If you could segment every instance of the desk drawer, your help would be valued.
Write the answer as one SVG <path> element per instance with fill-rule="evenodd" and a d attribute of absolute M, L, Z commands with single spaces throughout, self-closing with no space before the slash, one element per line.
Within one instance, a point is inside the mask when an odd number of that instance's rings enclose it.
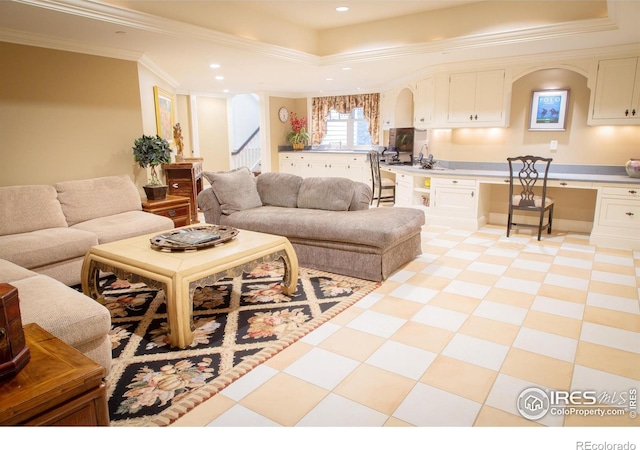
<path fill-rule="evenodd" d="M 640 200 L 640 186 L 636 188 L 626 187 L 602 187 L 602 196 L 617 196 L 629 198 L 635 198 Z"/>
<path fill-rule="evenodd" d="M 445 186 L 470 187 L 475 187 L 478 181 L 474 179 L 460 179 L 446 178 L 432 177 L 432 185 Z"/>
<path fill-rule="evenodd" d="M 640 229 L 640 201 L 629 200 L 610 198 L 603 198 L 601 201 L 599 219 L 599 225 L 619 227 L 636 229 Z"/>

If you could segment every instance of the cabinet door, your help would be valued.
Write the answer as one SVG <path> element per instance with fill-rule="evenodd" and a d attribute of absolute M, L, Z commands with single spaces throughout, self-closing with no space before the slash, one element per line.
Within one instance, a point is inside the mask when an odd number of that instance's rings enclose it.
<path fill-rule="evenodd" d="M 382 129 L 388 129 L 394 127 L 395 109 L 395 104 L 397 95 L 395 90 L 391 90 L 382 93 L 380 101 L 381 103 L 381 125 Z"/>
<path fill-rule="evenodd" d="M 475 110 L 476 76 L 476 73 L 463 73 L 461 74 L 453 74 L 450 76 L 449 95 L 448 122 L 452 123 L 468 123 L 472 121 Z"/>
<path fill-rule="evenodd" d="M 423 129 L 433 121 L 435 98 L 434 81 L 433 77 L 417 82 L 415 91 L 414 112 L 414 128 Z"/>
<path fill-rule="evenodd" d="M 625 58 L 621 59 L 600 61 L 598 68 L 593 113 L 593 119 L 621 119 L 639 117 L 640 113 L 637 106 L 640 102 L 640 69 L 638 65 L 638 58 Z"/>
<path fill-rule="evenodd" d="M 395 206 L 413 206 L 413 176 L 405 174 L 398 173 L 396 176 L 396 197 Z"/>
<path fill-rule="evenodd" d="M 450 75 L 448 123 L 469 126 L 477 126 L 504 125 L 505 117 L 505 98 L 504 94 L 505 82 L 505 70 L 493 70 L 479 72 L 456 74 Z"/>

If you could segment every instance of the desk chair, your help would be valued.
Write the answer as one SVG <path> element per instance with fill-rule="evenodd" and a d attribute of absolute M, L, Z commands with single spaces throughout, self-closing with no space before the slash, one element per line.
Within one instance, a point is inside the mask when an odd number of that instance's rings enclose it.
<path fill-rule="evenodd" d="M 378 206 L 382 200 L 384 202 L 389 201 L 395 203 L 396 186 L 394 181 L 388 178 L 381 177 L 380 170 L 380 153 L 376 151 L 369 151 L 369 160 L 371 169 L 372 189 L 373 194 L 372 196 L 371 205 L 373 205 L 374 200 L 377 200 L 376 206 Z"/>
<path fill-rule="evenodd" d="M 507 230 L 506 236 L 509 237 L 512 226 L 521 226 L 538 228 L 537 240 L 541 239 L 542 228 L 547 228 L 547 233 L 551 235 L 554 201 L 546 196 L 548 171 L 552 158 L 546 158 L 528 155 L 507 158 L 509 166 L 509 204 Z M 517 223 L 513 222 L 514 211 L 527 211 L 539 213 L 538 224 Z M 540 191 L 540 183 L 542 191 L 540 196 L 534 193 L 534 187 L 538 186 L 537 190 Z M 548 210 L 548 223 L 544 224 L 544 215 Z"/>

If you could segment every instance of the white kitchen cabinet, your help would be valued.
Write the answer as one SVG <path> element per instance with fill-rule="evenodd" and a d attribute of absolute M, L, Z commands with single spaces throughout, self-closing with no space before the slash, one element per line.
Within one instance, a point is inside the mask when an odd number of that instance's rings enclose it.
<path fill-rule="evenodd" d="M 475 72 L 451 74 L 449 78 L 449 90 L 447 123 L 453 127 L 482 127 L 507 126 L 508 109 L 505 100 L 505 70 L 492 70 Z"/>
<path fill-rule="evenodd" d="M 396 191 L 395 206 L 413 206 L 413 176 L 408 174 L 402 173 L 396 173 Z"/>
<path fill-rule="evenodd" d="M 426 129 L 427 126 L 431 125 L 434 119 L 435 95 L 435 88 L 434 79 L 431 77 L 417 82 L 415 87 L 414 102 L 414 127 L 418 129 Z"/>
<path fill-rule="evenodd" d="M 397 96 L 397 91 L 395 89 L 387 91 L 380 93 L 380 106 L 381 127 L 384 131 L 395 126 L 395 108 Z"/>
<path fill-rule="evenodd" d="M 430 207 L 427 214 L 427 222 L 436 225 L 457 227 L 474 231 L 486 224 L 489 207 L 488 201 L 489 197 L 485 191 L 489 186 L 479 184 L 476 179 L 432 177 L 430 189 Z"/>
<path fill-rule="evenodd" d="M 369 163 L 368 165 L 366 153 L 356 154 L 344 154 L 324 152 L 284 152 L 279 155 L 279 164 L 280 172 L 296 174 L 302 177 L 342 177 L 362 182 L 371 185 Z"/>
<path fill-rule="evenodd" d="M 640 249 L 640 186 L 629 185 L 625 186 L 615 185 L 617 186 L 602 186 L 598 188 L 594 225 L 590 237 L 590 244 L 595 245 L 601 245 L 616 248 L 625 248 Z"/>
<path fill-rule="evenodd" d="M 640 124 L 640 58 L 631 57 L 618 59 L 604 60 L 599 62 L 592 108 L 589 123 L 591 125 L 635 125 Z"/>

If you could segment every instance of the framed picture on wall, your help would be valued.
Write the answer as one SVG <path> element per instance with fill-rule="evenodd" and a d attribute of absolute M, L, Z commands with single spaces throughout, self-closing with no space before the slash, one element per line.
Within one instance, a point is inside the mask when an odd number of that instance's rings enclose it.
<path fill-rule="evenodd" d="M 530 123 L 529 131 L 562 131 L 566 129 L 565 126 L 567 116 L 568 94 L 569 92 L 566 88 L 561 90 L 547 90 L 533 91 L 532 95 Z"/>
<path fill-rule="evenodd" d="M 161 137 L 169 142 L 173 142 L 173 129 L 175 113 L 174 110 L 175 106 L 174 105 L 175 101 L 173 95 L 156 86 L 153 86 L 154 93 L 157 130 L 157 134 Z"/>

